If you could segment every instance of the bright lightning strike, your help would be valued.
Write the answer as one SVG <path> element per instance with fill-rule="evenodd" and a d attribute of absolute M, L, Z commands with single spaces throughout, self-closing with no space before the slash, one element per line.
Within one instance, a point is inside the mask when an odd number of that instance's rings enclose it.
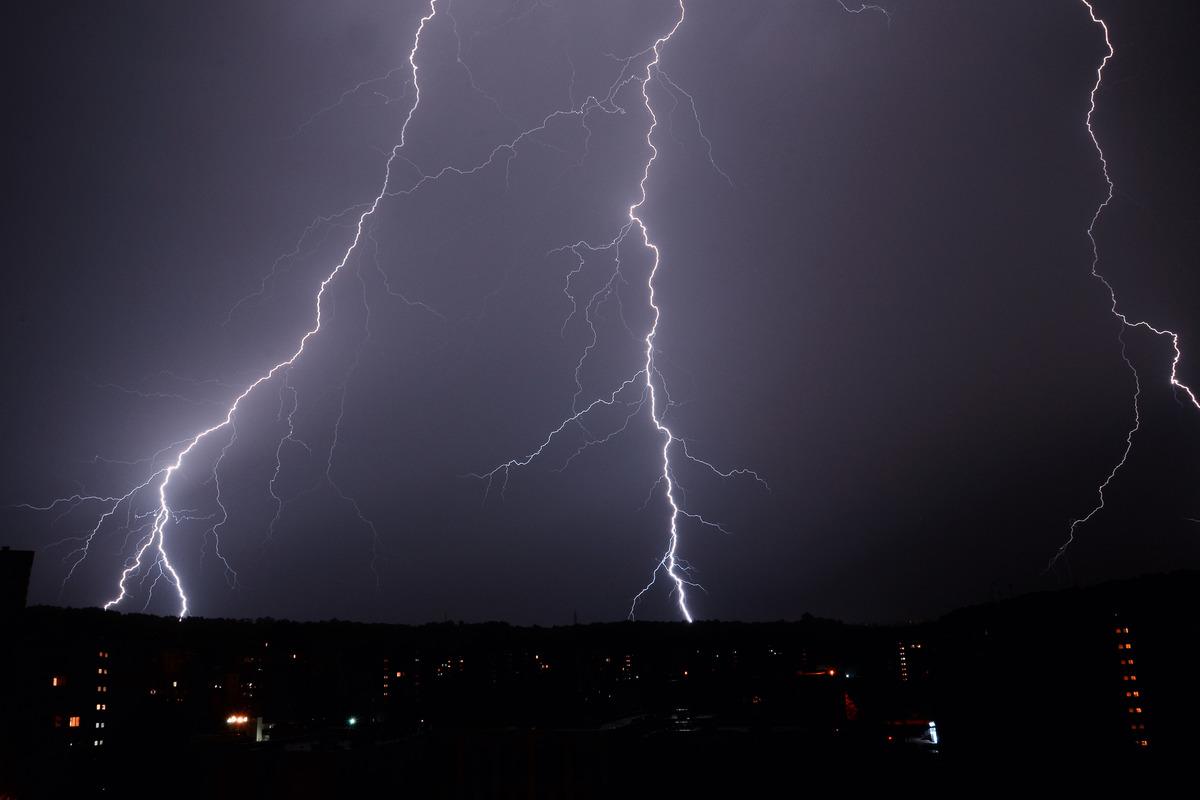
<path fill-rule="evenodd" d="M 1096 96 L 1101 87 L 1104 69 L 1115 55 L 1109 29 L 1105 21 L 1097 16 L 1090 0 L 1081 0 L 1093 24 L 1098 25 L 1103 33 L 1106 52 L 1096 70 L 1096 77 L 1089 96 L 1089 106 L 1085 119 L 1085 127 L 1099 159 L 1106 188 L 1105 196 L 1096 209 L 1087 228 L 1087 234 L 1092 250 L 1091 275 L 1102 283 L 1110 296 L 1110 311 L 1122 324 L 1120 340 L 1122 358 L 1133 375 L 1135 387 L 1133 398 L 1133 424 L 1125 438 L 1125 446 L 1119 459 L 1097 489 L 1097 503 L 1083 516 L 1072 521 L 1069 526 L 1068 537 L 1049 561 L 1047 570 L 1053 567 L 1074 541 L 1077 528 L 1091 519 L 1105 507 L 1105 491 L 1127 460 L 1132 448 L 1133 437 L 1141 427 L 1140 404 L 1141 384 L 1137 370 L 1127 355 L 1124 333 L 1125 328 L 1142 328 L 1156 335 L 1170 337 L 1173 351 L 1169 382 L 1175 392 L 1181 391 L 1195 408 L 1200 409 L 1200 403 L 1192 389 L 1178 379 L 1178 366 L 1182 358 L 1179 334 L 1167 329 L 1160 329 L 1143 320 L 1133 321 L 1119 309 L 1115 288 L 1099 270 L 1100 255 L 1095 237 L 1095 228 L 1101 216 L 1114 198 L 1115 186 L 1108 169 L 1108 162 L 1093 127 L 1093 118 L 1096 108 Z"/>
<path fill-rule="evenodd" d="M 616 58 L 622 68 L 605 101 L 596 107 L 614 104 L 617 91 L 632 82 L 638 85 L 642 105 L 649 120 L 645 136 L 647 154 L 638 185 L 638 199 L 626 210 L 626 221 L 611 241 L 597 245 L 581 242 L 559 248 L 556 252 L 571 251 L 577 264 L 567 275 L 563 291 L 573 306 L 563 326 L 563 330 L 581 307 L 571 288 L 573 278 L 583 270 L 587 254 L 611 253 L 615 267 L 608 281 L 584 303 L 584 318 L 592 334 L 575 368 L 576 391 L 572 400 L 572 413 L 550 432 L 535 450 L 475 476 L 491 482 L 500 476 L 502 493 L 512 469 L 526 466 L 543 454 L 554 439 L 571 425 L 581 428 L 587 440 L 565 462 L 569 462 L 593 444 L 601 444 L 624 432 L 633 417 L 645 407 L 661 442 L 660 457 L 661 470 L 651 493 L 663 486 L 669 517 L 666 545 L 645 586 L 632 598 L 628 617 L 633 618 L 640 601 L 664 575 L 682 617 L 690 623 L 694 618 L 688 603 L 688 588 L 700 586 L 691 577 L 691 568 L 679 555 L 681 517 L 724 532 L 723 527 L 683 508 L 672 459 L 674 455 L 702 465 L 720 476 L 749 475 L 765 486 L 765 482 L 753 470 L 741 469 L 722 471 L 706 461 L 692 457 L 683 441 L 666 422 L 666 413 L 671 403 L 655 359 L 655 343 L 662 314 L 656 291 L 656 278 L 662 263 L 660 248 L 652 239 L 641 212 L 647 200 L 647 184 L 659 152 L 654 140 L 660 122 L 649 92 L 650 82 L 657 79 L 672 97 L 685 96 L 695 114 L 695 99 L 660 70 L 662 51 L 684 22 L 686 9 L 682 0 L 678 2 L 678 18 L 668 32 L 656 39 L 649 48 L 626 58 Z M 640 369 L 617 386 L 615 390 L 580 407 L 582 368 L 598 339 L 592 316 L 597 305 L 615 293 L 621 276 L 620 248 L 633 233 L 652 259 L 645 287 L 651 322 L 643 338 L 644 360 Z M 621 404 L 632 409 L 620 427 L 603 437 L 594 437 L 583 422 L 592 410 Z M 697 115 L 697 129 L 708 150 L 708 158 L 715 171 L 732 187 L 732 179 L 713 162 L 711 140 L 704 134 Z M 647 57 L 644 70 L 626 75 L 635 61 Z M 618 398 L 636 392 L 634 400 L 624 401 Z M 584 103 L 585 121 L 588 104 Z"/>
<path fill-rule="evenodd" d="M 149 464 L 149 476 L 120 497 L 76 494 L 30 510 L 71 512 L 82 506 L 99 505 L 99 515 L 86 536 L 63 540 L 81 542 L 67 557 L 71 564 L 63 585 L 72 577 L 103 528 L 124 516 L 125 545 L 136 539 L 105 608 L 115 607 L 148 582 L 147 608 L 158 584 L 164 580 L 176 591 L 180 619 L 189 612 L 189 598 L 169 553 L 168 536 L 185 521 L 209 520 L 202 557 L 210 543 L 232 587 L 238 575 L 221 551 L 220 533 L 230 518 L 222 496 L 221 466 L 238 439 L 235 420 L 244 402 L 264 384 L 278 382 L 279 408 L 275 421 L 285 428 L 275 449 L 275 469 L 266 488 L 276 508 L 266 534 L 269 543 L 286 502 L 277 489 L 286 444 L 312 455 L 310 446 L 297 436 L 295 419 L 300 397 L 289 376 L 312 339 L 322 332 L 326 291 L 345 269 L 364 238 L 377 248 L 372 233 L 373 217 L 385 199 L 408 196 L 446 176 L 471 177 L 503 160 L 506 177 L 521 148 L 529 144 L 547 145 L 534 137 L 561 121 L 577 120 L 585 132 L 582 158 L 586 158 L 591 137 L 590 114 L 626 115 L 616 97 L 628 87 L 636 87 L 648 120 L 638 199 L 626 209 L 625 220 L 612 240 L 600 247 L 581 242 L 565 247 L 578 258 L 577 268 L 567 276 L 564 291 L 574 307 L 563 329 L 581 308 L 570 282 L 583 268 L 589 254 L 610 253 L 615 267 L 607 285 L 584 304 L 583 315 L 594 336 L 578 362 L 572 412 L 534 452 L 478 476 L 507 481 L 510 469 L 530 464 L 568 425 L 580 428 L 587 439 L 561 467 L 592 445 L 603 444 L 623 432 L 637 414 L 646 408 L 660 441 L 661 471 L 649 495 L 663 488 L 670 515 L 666 546 L 645 587 L 634 597 L 629 616 L 661 577 L 665 579 L 684 619 L 692 620 L 687 598 L 691 569 L 678 555 L 682 520 L 725 532 L 725 527 L 685 508 L 684 491 L 675 474 L 675 462 L 682 460 L 702 466 L 721 478 L 747 476 L 767 486 L 758 473 L 742 468 L 722 470 L 690 453 L 687 443 L 668 426 L 667 415 L 673 404 L 656 361 L 656 339 L 662 314 L 655 285 L 662 257 L 640 213 L 647 200 L 647 185 L 659 152 L 655 141 L 661 120 L 649 93 L 652 80 L 678 104 L 683 97 L 691 111 L 711 167 L 732 187 L 734 183 L 713 159 L 713 145 L 700 123 L 695 98 L 661 70 L 662 51 L 682 25 L 686 13 L 682 0 L 678 2 L 678 17 L 668 32 L 633 56 L 616 59 L 621 69 L 602 97 L 590 96 L 576 105 L 573 67 L 568 107 L 550 112 L 537 124 L 492 149 L 481 162 L 468 166 L 446 166 L 427 174 L 403 154 L 409 126 L 422 100 L 417 57 L 423 34 L 439 12 L 447 18 L 457 44 L 456 63 L 466 73 L 473 93 L 489 101 L 507 120 L 497 101 L 482 90 L 463 57 L 462 42 L 447 0 L 430 0 L 427 13 L 420 18 L 406 62 L 413 100 L 400 127 L 399 140 L 387 155 L 382 183 L 373 200 L 312 221 L 292 251 L 278 258 L 255 292 L 239 301 L 228 313 L 231 317 L 242 304 L 265 294 L 286 264 L 322 246 L 330 226 L 353 230 L 353 237 L 315 291 L 313 321 L 289 356 L 270 367 L 236 393 L 216 422 L 140 461 L 120 462 L 133 466 Z M 653 260 L 644 285 L 652 323 L 639 338 L 645 351 L 640 368 L 609 393 L 584 404 L 581 371 L 596 341 L 592 312 L 609 298 L 621 302 L 619 286 L 629 286 L 621 271 L 620 248 L 636 239 Z M 227 433 L 211 466 L 208 483 L 214 487 L 217 512 L 205 517 L 172 506 L 173 479 L 200 455 L 195 452 L 221 432 Z M 372 521 L 364 515 L 356 500 L 343 491 L 333 474 L 338 437 L 345 414 L 345 391 L 360 359 L 358 350 L 343 377 L 332 441 L 325 462 L 325 480 L 372 534 L 372 571 L 378 536 Z M 584 424 L 591 410 L 619 405 L 626 409 L 622 426 L 604 435 L 593 435 Z M 354 94 L 398 74 L 396 69 L 381 78 L 360 83 L 304 123 L 298 133 Z M 437 311 L 394 290 L 375 259 L 386 292 L 441 318 Z M 417 177 L 406 187 L 394 187 L 397 161 L 414 171 Z M 360 261 L 357 273 L 363 292 L 365 342 L 370 336 L 370 314 Z M 145 397 L 188 400 L 186 396 L 113 387 Z M 150 511 L 134 507 L 145 493 L 154 499 Z M 320 226 L 325 228 L 319 239 L 309 242 Z"/>
<path fill-rule="evenodd" d="M 87 555 L 88 547 L 103 526 L 125 503 L 130 509 L 136 495 L 147 489 L 156 492 L 157 500 L 152 523 L 137 544 L 134 554 L 127 560 L 118 580 L 115 595 L 104 604 L 106 610 L 123 602 L 131 591 L 129 581 L 136 574 L 145 578 L 156 572 L 150 591 L 164 578 L 175 590 L 179 600 L 179 618 L 188 614 L 189 600 L 179 575 L 171 561 L 167 545 L 168 526 L 179 517 L 172 508 L 170 497 L 171 480 L 183 467 L 186 459 L 203 442 L 217 432 L 233 426 L 235 416 L 244 400 L 262 385 L 282 375 L 284 379 L 281 392 L 288 389 L 286 378 L 288 371 L 302 356 L 310 340 L 321 331 L 323 303 L 327 289 L 347 264 L 363 236 L 366 223 L 389 193 L 392 167 L 405 145 L 408 127 L 420 103 L 420 90 L 416 57 L 422 34 L 437 12 L 437 0 L 431 0 L 427 14 L 420 19 L 408 57 L 415 98 L 400 129 L 399 141 L 392 149 L 387 161 L 382 186 L 371 203 L 358 216 L 353 239 L 341 258 L 321 282 L 315 298 L 315 320 L 289 357 L 277 363 L 244 388 L 233 400 L 220 420 L 184 441 L 170 464 L 154 472 L 149 479 L 118 498 L 67 498 L 65 502 L 96 500 L 109 503 L 80 548 L 67 578 Z M 226 519 L 220 497 L 219 466 L 236 436 L 236 432 L 225 445 L 215 463 L 212 472 L 222 517 L 208 532 L 214 537 L 214 550 L 235 581 L 236 575 L 220 553 L 217 532 Z M 289 432 L 285 438 L 294 441 L 291 415 L 289 413 Z"/>

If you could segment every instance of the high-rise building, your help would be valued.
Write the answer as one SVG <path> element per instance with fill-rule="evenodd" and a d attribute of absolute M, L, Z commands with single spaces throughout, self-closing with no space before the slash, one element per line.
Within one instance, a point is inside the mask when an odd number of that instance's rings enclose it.
<path fill-rule="evenodd" d="M 12 550 L 6 546 L 0 549 L 0 615 L 16 613 L 25 607 L 34 554 L 34 551 Z"/>

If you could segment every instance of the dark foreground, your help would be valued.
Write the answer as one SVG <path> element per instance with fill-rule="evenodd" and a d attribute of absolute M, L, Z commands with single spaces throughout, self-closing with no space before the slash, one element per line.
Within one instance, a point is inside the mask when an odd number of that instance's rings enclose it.
<path fill-rule="evenodd" d="M 401 626 L 157 618 L 84 610 L 32 608 L 3 619 L 4 671 L 0 676 L 0 796 L 347 797 L 381 786 L 391 795 L 419 797 L 614 797 L 662 792 L 741 792 L 771 783 L 797 787 L 817 779 L 853 786 L 873 778 L 935 780 L 989 768 L 1011 773 L 1042 763 L 1084 763 L 1124 770 L 1185 758 L 1200 739 L 1200 660 L 1200 574 L 1176 573 L 1082 589 L 1026 596 L 961 610 L 933 622 L 903 626 L 857 626 L 810 618 L 792 623 L 632 623 L 520 629 L 502 624 Z"/>

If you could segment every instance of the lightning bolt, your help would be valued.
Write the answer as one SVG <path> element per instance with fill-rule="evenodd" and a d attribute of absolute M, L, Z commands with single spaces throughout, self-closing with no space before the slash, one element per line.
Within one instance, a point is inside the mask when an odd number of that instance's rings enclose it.
<path fill-rule="evenodd" d="M 636 414 L 646 408 L 660 442 L 659 457 L 660 470 L 650 495 L 662 487 L 669 513 L 665 548 L 652 570 L 648 583 L 634 596 L 627 615 L 632 619 L 642 598 L 652 590 L 662 575 L 683 619 L 691 623 L 693 615 L 688 603 L 688 588 L 703 588 L 691 578 L 692 567 L 679 556 L 681 518 L 726 532 L 723 527 L 685 509 L 672 457 L 681 458 L 702 465 L 720 477 L 748 475 L 766 486 L 759 474 L 747 469 L 721 470 L 689 453 L 685 443 L 668 424 L 665 416 L 671 404 L 663 376 L 657 367 L 655 343 L 662 315 L 655 284 L 663 258 L 641 214 L 648 197 L 647 183 L 659 152 L 654 139 L 660 123 L 648 86 L 656 79 L 678 103 L 678 94 L 686 97 L 695 115 L 695 99 L 661 70 L 662 51 L 685 21 L 686 9 L 683 0 L 678 0 L 678 16 L 671 28 L 649 47 L 626 58 L 611 56 L 621 64 L 621 70 L 601 106 L 616 105 L 616 93 L 631 82 L 638 85 L 641 103 L 649 121 L 644 139 L 648 155 L 643 163 L 636 201 L 626 209 L 626 219 L 610 242 L 595 244 L 581 241 L 550 252 L 572 252 L 577 264 L 566 276 L 563 291 L 572 304 L 562 331 L 579 312 L 580 304 L 572 289 L 572 281 L 584 268 L 587 254 L 612 254 L 614 268 L 607 282 L 584 303 L 583 315 L 591 335 L 576 365 L 572 413 L 551 430 L 535 450 L 473 476 L 486 480 L 489 492 L 495 479 L 500 478 L 502 494 L 513 469 L 524 467 L 543 455 L 552 442 L 571 426 L 581 429 L 586 441 L 571 454 L 560 469 L 589 447 L 605 443 L 625 431 Z M 620 247 L 632 236 L 651 257 L 651 264 L 645 284 L 647 304 L 651 312 L 651 322 L 642 339 L 644 359 L 638 371 L 621 382 L 615 389 L 581 406 L 580 398 L 584 391 L 581 371 L 598 338 L 592 315 L 599 304 L 613 296 L 620 297 L 617 287 L 621 277 Z M 583 423 L 591 412 L 621 404 L 631 409 L 618 429 L 598 438 Z M 708 162 L 732 188 L 732 180 L 713 161 L 711 140 L 704 134 L 697 115 L 697 131 L 707 147 Z M 647 58 L 644 69 L 632 74 L 631 67 L 640 58 Z"/>
<path fill-rule="evenodd" d="M 572 411 L 535 451 L 477 476 L 491 482 L 502 474 L 505 484 L 512 469 L 529 464 L 570 425 L 584 431 L 585 441 L 562 467 L 590 446 L 603 444 L 626 430 L 637 414 L 647 409 L 659 441 L 660 472 L 650 494 L 662 490 L 670 513 L 666 545 L 645 586 L 634 596 L 629 615 L 660 579 L 667 581 L 683 618 L 691 622 L 687 590 L 698 585 L 691 578 L 691 566 L 678 555 L 683 520 L 725 532 L 725 527 L 685 508 L 685 492 L 674 471 L 681 460 L 701 466 L 722 478 L 749 477 L 766 486 L 760 475 L 746 468 L 723 470 L 694 455 L 666 421 L 673 404 L 656 360 L 656 340 L 662 314 L 655 283 L 663 260 L 641 214 L 648 197 L 647 185 L 659 152 L 655 139 L 661 122 L 648 89 L 652 80 L 676 101 L 686 98 L 711 167 L 733 188 L 733 180 L 715 163 L 712 143 L 700 123 L 695 98 L 661 70 L 662 51 L 683 24 L 686 13 L 683 0 L 678 1 L 678 16 L 671 28 L 642 51 L 618 60 L 621 69 L 602 97 L 590 95 L 576 105 L 573 64 L 567 106 L 550 112 L 537 124 L 492 149 L 482 161 L 468 166 L 448 165 L 427 174 L 403 154 L 410 125 L 422 101 L 417 60 L 423 33 L 440 12 L 447 17 L 457 44 L 455 61 L 466 73 L 472 92 L 488 101 L 508 120 L 498 102 L 481 88 L 464 59 L 461 37 L 447 0 L 431 0 L 417 26 L 407 60 L 412 99 L 395 144 L 387 155 L 381 186 L 372 200 L 317 219 L 306 227 L 294 249 L 276 260 L 256 291 L 238 301 L 228 313 L 227 323 L 242 305 L 266 294 L 288 264 L 318 250 L 332 226 L 354 231 L 340 258 L 325 274 L 315 294 L 313 320 L 289 355 L 258 374 L 225 404 L 223 414 L 210 425 L 161 449 L 148 458 L 129 462 L 96 458 L 97 463 L 149 464 L 147 478 L 122 495 L 104 496 L 80 493 L 27 509 L 43 511 L 99 506 L 95 523 L 66 559 L 71 561 L 64 586 L 87 556 L 95 537 L 124 511 L 127 549 L 130 539 L 136 539 L 105 608 L 117 606 L 149 581 L 146 606 L 163 580 L 176 592 L 180 619 L 189 612 L 189 598 L 170 555 L 171 533 L 185 521 L 215 520 L 203 535 L 225 567 L 227 581 L 235 586 L 237 574 L 221 552 L 220 532 L 230 518 L 221 493 L 221 466 L 237 439 L 236 421 L 244 401 L 267 383 L 278 382 L 280 397 L 276 422 L 287 426 L 275 449 L 275 468 L 267 487 L 276 509 L 266 535 L 269 544 L 286 502 L 277 490 L 285 444 L 291 442 L 312 455 L 309 445 L 296 436 L 297 389 L 289 380 L 290 373 L 327 320 L 326 292 L 345 270 L 364 238 L 376 248 L 375 267 L 388 294 L 440 317 L 436 310 L 393 289 L 378 262 L 372 219 L 383 201 L 411 195 L 446 176 L 470 177 L 503 161 L 506 179 L 521 148 L 530 144 L 560 149 L 535 138 L 559 121 L 576 120 L 586 133 L 578 166 L 588 155 L 591 136 L 590 114 L 626 115 L 617 97 L 627 86 L 637 87 L 648 122 L 638 195 L 613 239 L 601 246 L 580 242 L 565 248 L 575 255 L 578 265 L 566 279 L 563 291 L 573 304 L 563 330 L 580 309 L 571 281 L 594 253 L 612 253 L 613 270 L 606 286 L 584 303 L 584 317 L 594 336 L 578 361 Z M 596 343 L 593 312 L 610 298 L 621 304 L 620 287 L 629 285 L 621 271 L 620 248 L 632 242 L 651 255 L 652 263 L 644 285 L 651 323 L 643 335 L 633 335 L 643 343 L 641 367 L 609 393 L 585 403 L 582 370 Z M 222 440 L 207 481 L 215 487 L 217 513 L 204 517 L 171 505 L 177 477 L 201 455 L 197 451 L 216 438 Z M 362 343 L 370 339 L 370 312 L 360 258 L 355 273 L 363 289 L 364 335 L 342 380 L 330 447 L 325 462 L 324 479 L 372 533 L 372 571 L 378 538 L 374 524 L 334 478 L 335 455 L 346 410 L 346 387 L 358 365 Z M 593 434 L 584 424 L 590 412 L 615 405 L 624 408 L 622 426 L 604 435 Z M 397 74 L 395 69 L 384 76 L 360 83 L 304 123 L 299 132 L 355 94 Z M 417 175 L 406 187 L 394 186 L 397 161 L 406 165 Z M 186 396 L 112 386 L 144 397 L 189 400 Z M 142 506 L 144 495 L 153 501 L 148 509 Z"/>
<path fill-rule="evenodd" d="M 1089 95 L 1089 105 L 1085 120 L 1085 127 L 1099 159 L 1106 188 L 1105 196 L 1096 208 L 1086 231 L 1092 250 L 1091 275 L 1103 285 L 1109 296 L 1111 313 L 1122 325 L 1119 337 L 1122 358 L 1133 377 L 1135 388 L 1133 396 L 1133 423 L 1126 435 L 1124 448 L 1119 459 L 1097 488 L 1097 503 L 1086 514 L 1070 522 L 1067 539 L 1048 562 L 1047 571 L 1055 565 L 1074 541 L 1077 529 L 1105 508 L 1105 491 L 1125 464 L 1131 451 L 1134 436 L 1141 429 L 1140 404 L 1141 386 L 1138 371 L 1128 356 L 1124 336 L 1124 330 L 1142 328 L 1158 336 L 1169 337 L 1174 352 L 1168 381 L 1176 395 L 1181 391 L 1192 405 L 1200 411 L 1200 403 L 1192 389 L 1178 379 L 1178 366 L 1182 358 L 1179 333 L 1164 328 L 1160 329 L 1143 320 L 1134 321 L 1120 310 L 1115 287 L 1099 270 L 1100 255 L 1095 237 L 1095 227 L 1114 197 L 1115 186 L 1109 172 L 1107 159 L 1093 127 L 1093 118 L 1096 108 L 1096 96 L 1101 87 L 1104 69 L 1115 55 L 1109 29 L 1105 21 L 1097 16 L 1092 3 L 1087 0 L 1081 0 L 1093 24 L 1102 30 L 1106 52 L 1096 69 L 1096 78 Z"/>
<path fill-rule="evenodd" d="M 867 12 L 875 12 L 881 14 L 886 18 L 888 26 L 890 27 L 892 20 L 890 13 L 886 8 L 876 4 L 861 3 L 857 8 L 852 8 L 843 0 L 837 0 L 842 9 L 848 13 L 855 14 L 861 14 Z"/>
<path fill-rule="evenodd" d="M 645 339 L 645 363 L 642 371 L 649 400 L 649 413 L 657 430 L 663 438 L 661 480 L 670 509 L 668 546 L 652 572 L 650 581 L 633 599 L 629 613 L 632 618 L 642 596 L 652 588 L 660 570 L 664 571 L 674 585 L 679 609 L 683 617 L 690 623 L 693 618 L 687 603 L 686 586 L 691 585 L 677 569 L 679 565 L 677 554 L 679 539 L 678 521 L 682 511 L 676 498 L 670 455 L 676 437 L 664 421 L 659 406 L 658 393 L 654 379 L 658 374 L 654 359 L 654 344 L 662 311 L 656 301 L 655 280 L 661 264 L 661 252 L 650 238 L 646 225 L 638 213 L 647 200 L 646 183 L 658 152 L 653 142 L 653 135 L 659 123 L 646 89 L 653 71 L 661 61 L 661 48 L 673 36 L 685 19 L 686 11 L 681 0 L 679 19 L 669 32 L 655 42 L 652 49 L 653 58 L 646 67 L 645 79 L 641 81 L 641 92 L 645 108 L 651 119 L 651 123 L 647 131 L 646 142 L 651 154 L 645 165 L 639 185 L 641 196 L 628 210 L 629 223 L 639 228 L 644 246 L 653 253 L 653 263 L 647 280 L 648 302 L 653 311 L 653 320 Z"/>
<path fill-rule="evenodd" d="M 393 166 L 406 142 L 408 128 L 419 105 L 421 97 L 416 58 L 423 31 L 437 13 L 438 0 L 430 0 L 427 14 L 421 16 L 408 57 L 414 99 L 400 129 L 399 141 L 392 149 L 386 162 L 382 185 L 372 201 L 358 215 L 353 239 L 340 259 L 324 277 L 315 296 L 315 317 L 311 327 L 301 337 L 294 351 L 285 359 L 276 363 L 246 386 L 229 404 L 222 418 L 176 445 L 182 444 L 169 464 L 155 471 L 148 479 L 120 497 L 112 498 L 74 497 L 65 499 L 67 503 L 97 500 L 108 505 L 78 551 L 67 580 L 87 555 L 88 547 L 104 525 L 124 504 L 131 508 L 136 496 L 149 489 L 157 498 L 149 531 L 138 541 L 133 555 L 127 559 L 117 582 L 116 592 L 103 606 L 107 609 L 120 604 L 130 593 L 130 579 L 136 575 L 147 576 L 156 573 L 150 592 L 163 578 L 173 587 L 179 599 L 178 617 L 183 618 L 188 612 L 189 600 L 181 579 L 168 553 L 167 541 L 169 526 L 181 519 L 171 506 L 170 493 L 173 478 L 182 470 L 188 458 L 204 441 L 223 429 L 232 428 L 242 402 L 264 384 L 283 376 L 283 390 L 287 388 L 286 375 L 304 353 L 308 344 L 322 329 L 324 299 L 328 288 L 343 270 L 363 237 L 366 223 L 389 193 Z M 236 575 L 220 553 L 217 532 L 227 517 L 220 499 L 219 465 L 236 437 L 235 432 L 224 446 L 213 467 L 212 475 L 217 487 L 217 504 L 223 510 L 222 519 L 208 531 L 214 538 L 216 553 L 225 564 L 228 574 Z M 289 433 L 283 438 L 295 441 L 291 415 L 295 410 L 294 405 L 289 417 Z M 299 253 L 303 237 L 295 252 Z"/>

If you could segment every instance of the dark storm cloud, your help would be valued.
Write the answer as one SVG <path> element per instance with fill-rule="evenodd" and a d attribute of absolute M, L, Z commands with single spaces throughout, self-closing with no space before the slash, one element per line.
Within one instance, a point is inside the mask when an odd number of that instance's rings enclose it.
<path fill-rule="evenodd" d="M 1104 513 L 1082 530 L 1066 572 L 1039 573 L 1120 453 L 1132 412 L 1132 378 L 1122 362 L 1104 288 L 1090 278 L 1086 228 L 1104 187 L 1082 120 L 1104 42 L 1078 2 L 889 4 L 893 23 L 816 2 L 696 3 L 662 58 L 668 75 L 692 94 L 726 182 L 712 168 L 689 108 L 652 83 L 652 98 L 664 114 L 644 217 L 662 250 L 660 359 L 675 401 L 671 425 L 706 459 L 760 470 L 774 491 L 681 468 L 691 508 L 727 525 L 730 535 L 687 524 L 681 551 L 709 592 L 693 595 L 697 616 L 756 619 L 815 613 L 873 620 L 925 615 L 1002 591 L 1196 564 L 1197 414 L 1170 395 L 1168 342 L 1131 332 L 1129 353 L 1141 372 L 1144 426 Z M 404 66 L 422 3 L 39 4 L 8 27 L 10 196 L 4 347 L 5 502 L 37 501 L 76 490 L 123 492 L 139 468 L 90 462 L 94 454 L 135 460 L 214 422 L 231 391 L 160 373 L 243 385 L 289 352 L 309 322 L 315 285 L 349 244 L 352 229 L 320 223 L 259 295 L 238 306 L 313 220 L 372 198 L 413 95 L 403 70 L 336 101 L 346 89 Z M 577 357 L 588 338 L 561 290 L 573 259 L 549 251 L 568 242 L 610 240 L 637 194 L 647 118 L 630 96 L 627 115 L 594 115 L 587 159 L 578 123 L 555 125 L 493 168 L 386 201 L 329 300 L 330 325 L 295 372 L 297 445 L 285 446 L 278 490 L 289 499 L 273 542 L 265 546 L 281 396 L 277 384 L 249 399 L 221 475 L 230 517 L 222 543 L 242 582 L 229 590 L 197 523 L 176 530 L 171 544 L 199 614 L 420 620 L 448 617 L 543 622 L 621 618 L 665 544 L 662 496 L 642 507 L 657 474 L 655 435 L 643 414 L 624 435 L 557 470 L 580 442 L 577 433 L 510 478 L 504 499 L 464 475 L 531 451 L 570 409 Z M 1119 194 L 1097 228 L 1103 263 L 1127 310 L 1200 343 L 1191 264 L 1198 240 L 1191 5 L 1099 3 L 1116 45 L 1095 120 Z M 641 51 L 673 24 L 671 3 L 562 3 L 552 8 L 465 1 L 452 5 L 472 86 L 445 16 L 430 26 L 420 52 L 422 99 L 404 154 L 424 171 L 480 162 L 497 143 L 612 81 L 616 55 Z M 6 543 L 39 548 L 32 599 L 56 602 L 68 547 L 48 544 L 86 529 L 87 518 L 5 513 Z M 588 399 L 639 368 L 640 349 L 613 302 L 598 311 L 599 346 L 583 375 Z M 124 535 L 110 530 L 60 600 L 91 605 L 110 596 Z M 646 329 L 645 254 L 627 248 L 621 308 L 633 332 Z M 369 533 L 323 478 L 347 374 L 334 477 L 380 529 L 375 589 Z M 223 442 L 211 441 L 180 483 L 180 507 L 212 505 L 208 471 Z M 645 606 L 647 616 L 674 616 L 663 591 Z M 107 384 L 213 403 L 131 395 Z M 390 288 L 439 311 L 434 316 L 386 292 Z M 373 305 L 367 334 L 359 273 Z M 599 258 L 578 279 L 594 290 Z"/>

